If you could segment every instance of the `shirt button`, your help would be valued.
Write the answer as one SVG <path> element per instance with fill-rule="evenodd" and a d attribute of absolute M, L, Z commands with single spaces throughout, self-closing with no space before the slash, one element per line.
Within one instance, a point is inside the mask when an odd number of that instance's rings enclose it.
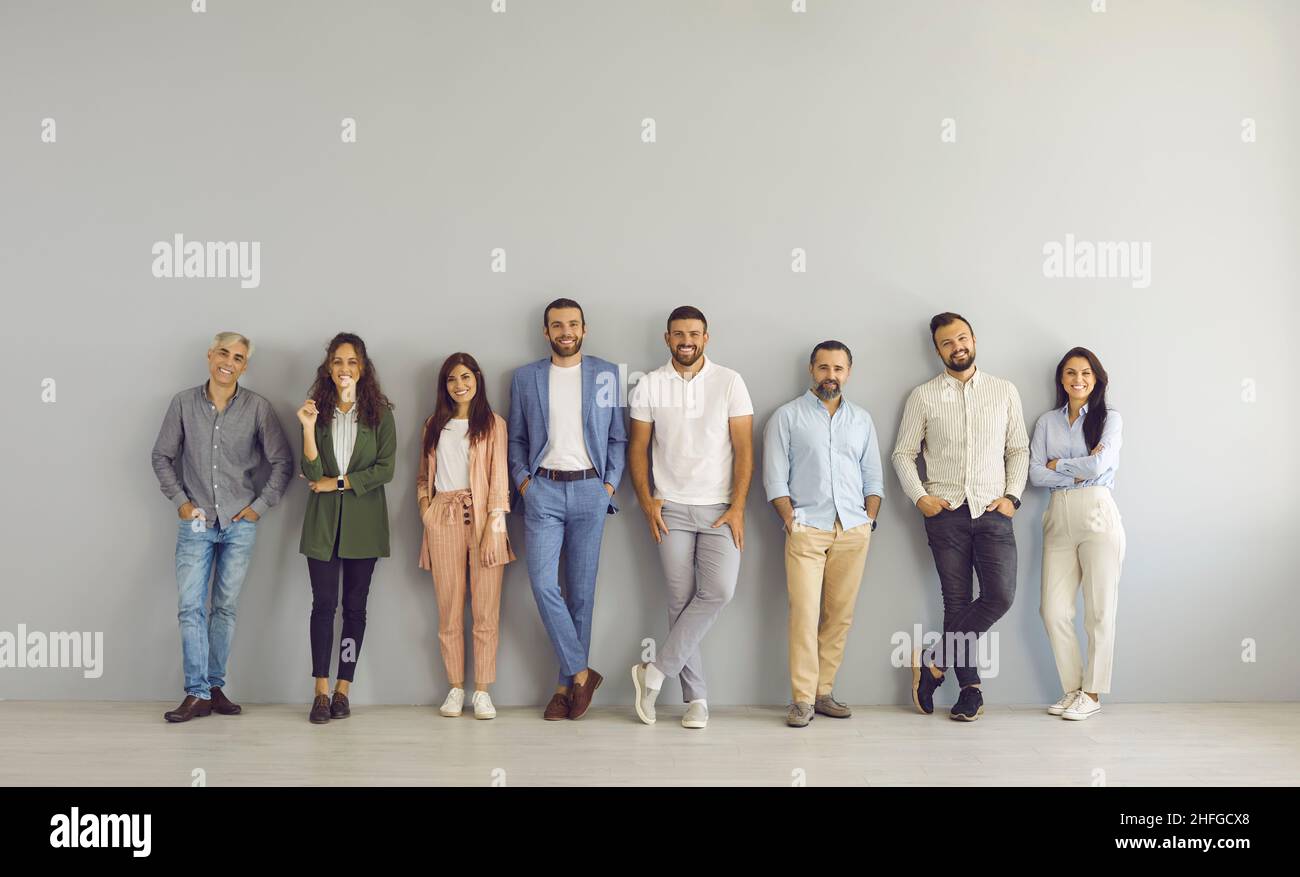
<path fill-rule="evenodd" d="M 219 425 L 215 426 L 216 431 L 217 430 L 219 430 Z"/>

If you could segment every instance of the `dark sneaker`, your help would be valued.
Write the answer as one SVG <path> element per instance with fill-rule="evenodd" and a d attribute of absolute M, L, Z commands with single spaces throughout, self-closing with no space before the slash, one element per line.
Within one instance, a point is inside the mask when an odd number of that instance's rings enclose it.
<path fill-rule="evenodd" d="M 938 678 L 934 677 L 928 666 L 923 663 L 921 650 L 914 650 L 912 664 L 912 680 L 911 691 L 913 702 L 918 711 L 924 714 L 932 714 L 934 709 L 933 700 L 934 692 L 943 684 L 945 677 L 941 674 Z"/>
<path fill-rule="evenodd" d="M 957 701 L 950 710 L 950 718 L 961 721 L 975 721 L 983 712 L 984 708 L 981 690 L 974 686 L 967 686 L 962 688 Z"/>

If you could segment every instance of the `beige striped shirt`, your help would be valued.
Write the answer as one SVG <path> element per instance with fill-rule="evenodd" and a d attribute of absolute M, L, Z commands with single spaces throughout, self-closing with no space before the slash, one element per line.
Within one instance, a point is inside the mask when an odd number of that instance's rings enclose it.
<path fill-rule="evenodd" d="M 990 502 L 1008 493 L 1020 499 L 1026 485 L 1029 457 L 1028 441 L 1019 393 L 1011 382 L 977 370 L 965 384 L 945 372 L 912 390 L 906 403 L 892 459 L 903 490 L 914 504 L 926 493 L 948 501 L 953 508 L 967 501 L 972 519 L 980 516 Z M 927 478 L 922 482 L 916 460 L 923 446 Z"/>

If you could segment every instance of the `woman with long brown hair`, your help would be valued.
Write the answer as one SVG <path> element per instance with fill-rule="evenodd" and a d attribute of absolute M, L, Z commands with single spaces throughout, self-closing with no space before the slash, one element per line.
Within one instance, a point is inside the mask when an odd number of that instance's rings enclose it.
<path fill-rule="evenodd" d="M 509 508 L 506 422 L 490 408 L 480 366 L 469 353 L 457 352 L 448 357 L 439 370 L 436 408 L 425 424 L 416 490 L 424 532 L 419 559 L 420 568 L 431 570 L 439 614 L 439 641 L 450 689 L 439 711 L 444 717 L 460 716 L 464 704 L 465 660 L 463 621 L 467 571 L 472 609 L 475 687 L 472 703 L 476 719 L 492 719 L 497 714 L 487 689 L 495 679 L 501 585 L 505 564 L 515 559 L 508 540 L 505 521 Z"/>
<path fill-rule="evenodd" d="M 1125 532 L 1111 492 L 1119 462 L 1122 426 L 1119 412 L 1107 405 L 1108 374 L 1094 352 L 1077 346 L 1066 353 L 1055 370 L 1056 408 L 1043 414 L 1036 423 L 1030 446 L 1030 482 L 1052 490 L 1048 508 L 1043 518 L 1044 540 L 1042 567 L 1041 614 L 1047 630 L 1064 693 L 1061 699 L 1048 708 L 1049 714 L 1072 720 L 1085 720 L 1100 711 L 1099 695 L 1110 691 L 1118 585 L 1125 548 Z M 1083 591 L 1089 650 L 1087 665 L 1083 661 L 1074 626 L 1078 590 Z"/>
<path fill-rule="evenodd" d="M 304 431 L 301 470 L 311 490 L 302 529 L 300 553 L 306 555 L 313 594 L 310 633 L 315 695 L 309 718 L 314 724 L 350 716 L 348 697 L 365 631 L 368 594 L 376 559 L 389 556 L 389 528 L 384 485 L 393 478 L 396 452 L 396 432 L 391 403 L 380 388 L 378 373 L 361 338 L 351 333 L 338 333 L 330 342 L 309 394 L 297 415 Z M 340 600 L 340 575 L 342 579 L 343 628 L 340 643 L 336 688 L 332 701 L 329 695 L 329 670 L 335 616 Z"/>

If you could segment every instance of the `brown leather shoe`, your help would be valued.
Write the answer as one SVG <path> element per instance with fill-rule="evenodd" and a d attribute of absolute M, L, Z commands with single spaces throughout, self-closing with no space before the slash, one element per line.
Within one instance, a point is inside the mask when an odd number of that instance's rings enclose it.
<path fill-rule="evenodd" d="M 321 724 L 329 722 L 331 712 L 329 695 L 322 694 L 315 696 L 313 704 L 309 714 L 309 720 L 313 723 Z"/>
<path fill-rule="evenodd" d="M 164 713 L 164 717 L 167 722 L 174 723 L 186 722 L 195 717 L 202 717 L 210 715 L 212 711 L 212 702 L 208 700 L 203 700 L 188 694 L 177 708 Z"/>
<path fill-rule="evenodd" d="M 335 719 L 342 719 L 350 716 L 350 708 L 347 696 L 337 691 L 334 693 L 330 708 L 330 718 Z"/>
<path fill-rule="evenodd" d="M 557 692 L 553 695 L 544 712 L 544 719 L 550 721 L 562 720 L 569 718 L 570 703 L 568 695 Z"/>
<path fill-rule="evenodd" d="M 229 700 L 220 687 L 211 687 L 211 701 L 212 711 L 222 715 L 239 715 L 242 711 L 242 707 Z"/>
<path fill-rule="evenodd" d="M 579 719 L 587 712 L 595 692 L 604 678 L 592 668 L 588 668 L 588 677 L 586 683 L 580 684 L 575 681 L 571 689 L 569 719 Z"/>

